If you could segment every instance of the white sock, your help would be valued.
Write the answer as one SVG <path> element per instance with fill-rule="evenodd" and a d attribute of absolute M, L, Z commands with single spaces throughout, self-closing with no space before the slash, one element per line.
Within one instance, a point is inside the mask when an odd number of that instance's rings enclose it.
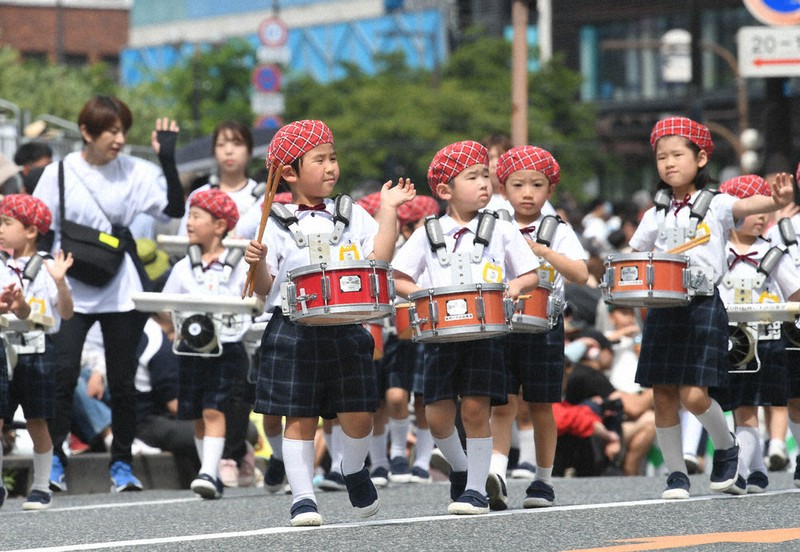
<path fill-rule="evenodd" d="M 761 455 L 759 442 L 758 429 L 756 428 L 744 426 L 736 426 L 736 435 L 740 445 L 738 464 L 739 475 L 746 479 L 750 473 L 750 467 L 753 459 L 753 455 L 757 454 Z"/>
<path fill-rule="evenodd" d="M 731 448 L 735 443 L 730 431 L 726 417 L 718 402 L 712 398 L 710 406 L 706 412 L 697 416 L 698 419 L 708 432 L 716 450 L 725 450 Z"/>
<path fill-rule="evenodd" d="M 778 439 L 769 439 L 768 451 L 768 455 L 783 453 L 785 456 L 786 452 L 786 444 L 784 440 Z"/>
<path fill-rule="evenodd" d="M 379 467 L 389 469 L 389 465 L 387 453 L 387 439 L 388 435 L 385 430 L 383 434 L 377 435 L 373 434 L 370 442 L 369 453 L 371 464 L 371 469 L 373 470 Z"/>
<path fill-rule="evenodd" d="M 799 448 L 800 446 L 800 423 L 789 420 L 788 422 L 788 426 L 791 433 L 794 438 L 796 443 Z"/>
<path fill-rule="evenodd" d="M 467 438 L 467 456 L 468 464 L 466 489 L 476 490 L 485 496 L 486 482 L 488 475 L 491 462 L 492 452 L 492 437 L 485 438 Z"/>
<path fill-rule="evenodd" d="M 400 457 L 406 457 L 406 447 L 409 429 L 410 429 L 410 417 L 402 419 L 389 418 L 388 424 L 388 428 L 390 436 L 391 445 L 389 457 L 391 458 Z"/>
<path fill-rule="evenodd" d="M 210 437 L 206 436 L 203 440 L 203 460 L 201 465 L 200 472 L 210 475 L 215 479 L 219 477 L 219 463 L 222 458 L 225 442 L 225 437 Z"/>
<path fill-rule="evenodd" d="M 199 438 L 195 436 L 194 441 L 198 457 L 199 458 L 201 463 L 202 463 L 203 459 L 203 438 Z"/>
<path fill-rule="evenodd" d="M 534 437 L 534 428 L 529 429 L 519 430 L 519 457 L 518 464 L 525 462 L 535 466 L 536 464 L 536 451 Z"/>
<path fill-rule="evenodd" d="M 430 466 L 430 462 L 434 444 L 430 429 L 423 429 L 417 428 L 416 433 L 415 458 L 414 465 L 423 469 L 429 472 Z"/>
<path fill-rule="evenodd" d="M 329 451 L 331 458 L 331 472 L 341 473 L 341 464 L 343 455 L 342 444 L 342 436 L 344 433 L 341 425 L 333 425 L 330 440 L 330 446 Z"/>
<path fill-rule="evenodd" d="M 282 448 L 283 438 L 281 434 L 273 436 L 266 436 L 268 442 L 272 450 L 272 457 L 277 460 L 283 460 L 283 453 Z"/>
<path fill-rule="evenodd" d="M 38 453 L 34 452 L 33 457 L 33 482 L 30 490 L 38 490 L 46 493 L 50 493 L 49 486 L 49 478 L 52 465 L 53 451 L 52 446 L 46 453 Z"/>
<path fill-rule="evenodd" d="M 341 471 L 343 475 L 351 475 L 360 472 L 364 467 L 364 462 L 367 456 L 372 438 L 372 433 L 362 438 L 352 438 L 342 431 L 341 435 L 342 451 Z"/>
<path fill-rule="evenodd" d="M 468 468 L 467 456 L 461 444 L 458 432 L 454 426 L 453 430 L 449 437 L 442 439 L 432 438 L 450 465 L 452 470 L 458 472 L 466 472 Z"/>
<path fill-rule="evenodd" d="M 688 454 L 693 456 L 697 456 L 700 441 L 702 437 L 703 427 L 699 420 L 687 410 L 681 409 L 680 414 L 682 430 L 682 449 L 684 454 Z"/>
<path fill-rule="evenodd" d="M 491 457 L 490 466 L 490 472 L 498 475 L 505 480 L 508 467 L 508 456 L 503 454 L 497 453 L 492 453 Z"/>
<path fill-rule="evenodd" d="M 552 475 L 553 467 L 545 468 L 538 466 L 537 467 L 535 475 L 535 480 L 543 482 L 552 487 Z"/>
<path fill-rule="evenodd" d="M 661 428 L 656 426 L 656 432 L 658 444 L 663 456 L 665 464 L 669 473 L 679 472 L 686 474 L 686 468 L 681 447 L 681 425 L 679 424 L 674 426 Z"/>
<path fill-rule="evenodd" d="M 313 486 L 314 440 L 292 440 L 284 437 L 282 445 L 287 480 L 292 492 L 293 504 L 300 500 L 308 498 L 316 501 Z"/>

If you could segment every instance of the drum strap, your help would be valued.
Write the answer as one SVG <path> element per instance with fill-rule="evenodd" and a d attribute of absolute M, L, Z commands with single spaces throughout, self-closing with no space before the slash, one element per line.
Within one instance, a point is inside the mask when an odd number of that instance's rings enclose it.
<path fill-rule="evenodd" d="M 339 243 L 345 230 L 349 225 L 352 213 L 353 200 L 348 194 L 339 194 L 334 201 L 334 210 L 333 219 L 334 227 L 328 241 L 331 245 L 335 245 Z M 299 248 L 303 248 L 309 246 L 309 240 L 299 227 L 299 221 L 297 217 L 282 204 L 273 203 L 271 208 L 270 215 L 282 228 L 291 233 L 294 240 Z"/>
<path fill-rule="evenodd" d="M 473 248 L 470 261 L 477 264 L 482 261 L 485 247 L 490 243 L 498 216 L 494 211 L 488 210 L 484 210 L 479 215 L 476 234 L 473 240 Z M 451 254 L 447 250 L 445 243 L 444 236 L 439 219 L 435 216 L 428 216 L 425 220 L 425 225 L 426 233 L 431 249 L 437 257 L 441 266 L 447 266 L 451 264 Z"/>
<path fill-rule="evenodd" d="M 30 282 L 35 280 L 45 260 L 53 258 L 47 252 L 38 252 L 30 257 L 20 276 L 22 283 L 23 292 L 26 292 Z"/>
<path fill-rule="evenodd" d="M 800 267 L 800 247 L 798 247 L 798 241 L 794 227 L 789 217 L 783 217 L 778 223 L 778 227 L 782 240 L 796 267 Z"/>
<path fill-rule="evenodd" d="M 559 224 L 563 223 L 563 221 L 560 217 L 553 215 L 547 215 L 542 220 L 537 232 L 536 237 L 536 242 L 551 248 L 553 240 Z"/>
<path fill-rule="evenodd" d="M 771 274 L 780 261 L 785 251 L 778 246 L 772 246 L 762 258 L 756 268 L 756 275 L 752 278 L 737 278 L 727 275 L 723 280 L 724 285 L 729 288 L 743 289 L 760 288 Z"/>
<path fill-rule="evenodd" d="M 189 258 L 193 275 L 198 282 L 209 285 L 210 290 L 216 292 L 219 284 L 224 283 L 228 281 L 234 269 L 242 259 L 244 254 L 243 250 L 239 248 L 226 249 L 225 262 L 213 261 L 209 266 L 204 268 L 201 257 L 202 253 L 199 244 L 193 244 L 189 246 Z M 209 270 L 210 266 L 215 263 L 222 264 L 222 269 L 221 273 Z"/>
<path fill-rule="evenodd" d="M 690 206 L 690 213 L 688 225 L 672 229 L 666 229 L 666 217 L 669 211 L 671 203 L 663 205 L 664 196 L 661 189 L 656 195 L 654 202 L 656 205 L 656 218 L 658 227 L 659 237 L 667 240 L 667 247 L 672 248 L 682 244 L 696 236 L 697 228 L 707 213 L 712 199 L 718 192 L 713 190 L 703 189 L 697 196 L 694 201 Z"/>

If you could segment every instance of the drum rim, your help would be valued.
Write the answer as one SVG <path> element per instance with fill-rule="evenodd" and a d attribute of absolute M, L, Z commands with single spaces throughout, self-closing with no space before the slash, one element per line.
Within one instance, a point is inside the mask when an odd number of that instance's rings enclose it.
<path fill-rule="evenodd" d="M 651 259 L 655 260 L 668 261 L 683 263 L 688 263 L 688 256 L 681 254 L 662 252 L 653 252 L 642 252 L 620 253 L 609 253 L 606 257 L 605 262 L 609 264 L 626 260 L 640 261 L 642 260 L 646 261 Z"/>
<path fill-rule="evenodd" d="M 481 292 L 501 291 L 505 292 L 506 284 L 488 283 L 483 284 L 463 284 L 451 286 L 429 287 L 422 290 L 411 293 L 408 297 L 409 301 L 413 302 L 418 299 L 431 296 L 438 297 L 438 296 L 459 293 L 472 293 L 477 292 L 477 286 L 481 285 Z"/>
<path fill-rule="evenodd" d="M 462 326 L 440 329 L 434 334 L 432 330 L 423 330 L 418 334 L 412 336 L 412 341 L 427 343 L 445 341 L 447 340 L 435 339 L 441 336 L 445 338 L 458 335 L 474 335 L 478 338 L 488 338 L 500 336 L 510 333 L 510 329 L 508 324 L 487 324 L 483 326 L 484 330 L 475 331 L 476 327 L 481 327 L 477 325 Z"/>
<path fill-rule="evenodd" d="M 308 274 L 319 273 L 323 271 L 322 264 L 326 264 L 324 270 L 326 273 L 344 270 L 361 269 L 366 269 L 370 270 L 374 268 L 382 270 L 390 271 L 391 267 L 388 262 L 381 260 L 356 260 L 352 261 L 332 261 L 329 263 L 317 263 L 301 266 L 287 272 L 287 276 L 290 281 L 293 277 L 302 276 Z"/>

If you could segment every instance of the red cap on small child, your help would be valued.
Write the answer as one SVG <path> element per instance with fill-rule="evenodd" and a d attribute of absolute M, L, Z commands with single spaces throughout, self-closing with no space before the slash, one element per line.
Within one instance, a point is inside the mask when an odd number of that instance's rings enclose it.
<path fill-rule="evenodd" d="M 418 194 L 412 200 L 400 205 L 397 209 L 397 213 L 398 219 L 401 224 L 406 224 L 413 223 L 428 216 L 434 215 L 438 215 L 440 211 L 440 207 L 438 201 L 432 197 Z"/>
<path fill-rule="evenodd" d="M 708 158 L 710 158 L 714 150 L 714 146 L 709 129 L 705 126 L 690 119 L 685 117 L 669 117 L 656 123 L 651 133 L 650 140 L 651 148 L 655 151 L 657 142 L 660 138 L 674 135 L 683 137 L 691 141 L 702 150 L 706 151 Z"/>
<path fill-rule="evenodd" d="M 768 182 L 759 175 L 744 175 L 733 178 L 726 181 L 720 185 L 719 190 L 721 192 L 741 198 L 746 198 L 755 195 L 760 195 L 771 196 L 772 192 Z"/>
<path fill-rule="evenodd" d="M 550 152 L 541 148 L 534 146 L 521 146 L 510 149 L 499 156 L 497 163 L 497 176 L 500 183 L 504 184 L 510 175 L 517 171 L 526 170 L 532 170 L 537 171 L 545 175 L 551 184 L 556 185 L 560 182 L 560 166 Z"/>
<path fill-rule="evenodd" d="M 45 235 L 50 227 L 52 219 L 51 213 L 47 206 L 38 198 L 25 194 L 12 194 L 5 196 L 0 204 L 0 215 L 7 216 L 19 221 L 26 226 L 34 225 L 40 234 Z"/>
<path fill-rule="evenodd" d="M 324 122 L 317 120 L 300 120 L 288 124 L 279 129 L 273 137 L 267 150 L 267 163 L 288 165 L 301 157 L 310 150 L 322 144 L 334 143 L 332 132 Z"/>
<path fill-rule="evenodd" d="M 366 210 L 372 217 L 377 213 L 380 208 L 380 190 L 367 195 L 357 200 L 356 203 Z"/>
<path fill-rule="evenodd" d="M 451 144 L 440 150 L 434 157 L 429 167 L 428 174 L 428 183 L 435 197 L 439 197 L 436 190 L 437 186 L 441 183 L 447 184 L 453 178 L 469 167 L 478 164 L 489 165 L 488 150 L 480 143 L 467 140 Z"/>
<path fill-rule="evenodd" d="M 218 189 L 207 189 L 195 193 L 191 196 L 190 203 L 190 207 L 197 207 L 208 212 L 214 217 L 225 220 L 227 226 L 227 230 L 230 231 L 236 226 L 239 218 L 239 214 L 237 206 L 233 199 L 225 192 Z"/>

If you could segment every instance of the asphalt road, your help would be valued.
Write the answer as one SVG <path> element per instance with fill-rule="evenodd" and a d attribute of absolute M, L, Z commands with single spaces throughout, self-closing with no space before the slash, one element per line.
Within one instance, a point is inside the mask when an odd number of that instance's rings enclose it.
<path fill-rule="evenodd" d="M 203 501 L 188 491 L 149 491 L 121 494 L 57 495 L 50 511 L 22 512 L 22 498 L 9 499 L 0 512 L 0 550 L 139 550 L 174 551 L 199 550 L 294 550 L 306 552 L 322 550 L 433 550 L 554 550 L 698 550 L 703 551 L 800 550 L 800 489 L 795 489 L 789 472 L 770 474 L 770 492 L 739 497 L 709 493 L 707 475 L 692 476 L 692 498 L 684 501 L 664 501 L 659 498 L 665 480 L 661 477 L 555 479 L 556 505 L 549 509 L 526 510 L 521 507 L 526 481 L 509 481 L 510 510 L 482 516 L 449 516 L 446 511 L 449 496 L 447 483 L 395 485 L 378 491 L 383 505 L 376 516 L 367 520 L 356 518 L 344 492 L 317 493 L 324 526 L 317 528 L 290 528 L 289 523 L 289 495 L 266 495 L 262 489 L 228 489 L 222 501 Z"/>

